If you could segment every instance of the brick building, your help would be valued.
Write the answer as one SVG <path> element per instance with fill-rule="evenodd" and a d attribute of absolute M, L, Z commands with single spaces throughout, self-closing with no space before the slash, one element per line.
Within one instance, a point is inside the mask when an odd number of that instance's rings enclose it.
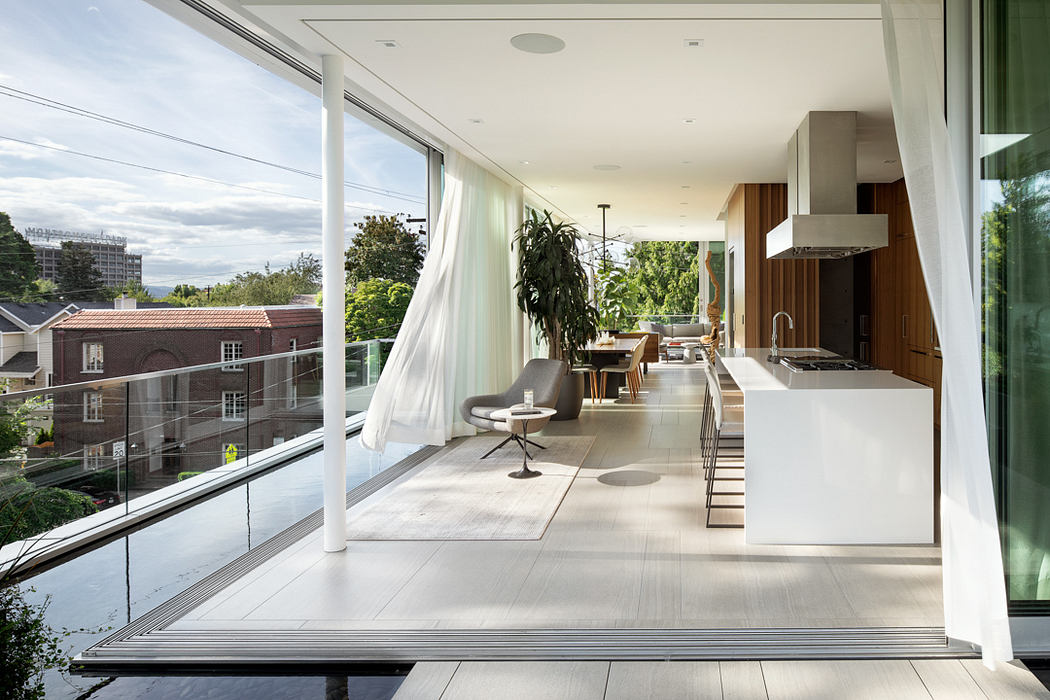
<path fill-rule="evenodd" d="M 312 430 L 320 425 L 320 369 L 315 358 L 280 358 L 256 364 L 237 364 L 236 360 L 319 347 L 322 333 L 320 308 L 245 307 L 237 308 L 190 308 L 83 311 L 53 326 L 54 371 L 59 385 L 221 362 L 226 364 L 214 369 L 138 380 L 127 385 L 55 394 L 55 446 L 61 454 L 71 455 L 82 449 L 85 470 L 113 467 L 113 444 L 126 442 L 132 485 L 170 481 L 177 472 L 207 470 Z"/>

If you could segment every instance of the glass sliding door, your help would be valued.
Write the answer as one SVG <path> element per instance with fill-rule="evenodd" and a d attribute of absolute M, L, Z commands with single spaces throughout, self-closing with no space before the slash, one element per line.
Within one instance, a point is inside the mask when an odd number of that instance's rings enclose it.
<path fill-rule="evenodd" d="M 1050 441 L 1050 4 L 1040 0 L 983 0 L 982 9 L 980 200 L 982 210 L 981 243 L 983 288 L 984 369 L 992 462 L 995 476 L 1011 613 L 1050 612 Z"/>

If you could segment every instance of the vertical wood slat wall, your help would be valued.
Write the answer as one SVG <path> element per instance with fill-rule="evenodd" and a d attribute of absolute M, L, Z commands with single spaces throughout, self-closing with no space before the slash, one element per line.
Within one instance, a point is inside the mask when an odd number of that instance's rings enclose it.
<path fill-rule="evenodd" d="M 934 424 L 940 426 L 940 408 L 941 354 L 926 287 L 919 262 L 905 181 L 901 179 L 895 182 L 870 185 L 872 213 L 883 213 L 889 216 L 889 246 L 872 252 L 871 281 L 873 338 L 872 361 L 878 367 L 893 370 L 896 374 L 934 388 Z"/>
<path fill-rule="evenodd" d="M 728 246 L 734 249 L 737 263 L 735 311 L 737 332 L 735 342 L 738 347 L 764 347 L 769 345 L 772 328 L 772 316 L 779 311 L 788 311 L 795 323 L 795 330 L 788 329 L 786 321 L 781 319 L 778 329 L 780 347 L 819 347 L 819 260 L 767 260 L 765 238 L 767 233 L 787 217 L 787 185 L 779 183 L 739 184 L 731 197 L 727 210 Z"/>

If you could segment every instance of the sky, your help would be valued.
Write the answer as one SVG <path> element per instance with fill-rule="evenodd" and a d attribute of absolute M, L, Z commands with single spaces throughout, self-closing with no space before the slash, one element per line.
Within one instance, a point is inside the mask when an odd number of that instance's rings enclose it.
<path fill-rule="evenodd" d="M 240 272 L 287 265 L 302 252 L 320 255 L 320 180 L 288 169 L 320 173 L 320 98 L 266 71 L 139 0 L 0 0 L 5 22 L 0 23 L 0 210 L 9 214 L 16 229 L 31 227 L 105 233 L 129 238 L 128 252 L 142 253 L 144 285 L 216 284 Z M 378 213 L 425 214 L 425 159 L 423 155 L 347 115 L 345 166 L 346 181 L 366 188 L 346 187 L 347 238 L 364 215 Z M 70 113 L 88 112 L 261 161 L 265 164 Z"/>

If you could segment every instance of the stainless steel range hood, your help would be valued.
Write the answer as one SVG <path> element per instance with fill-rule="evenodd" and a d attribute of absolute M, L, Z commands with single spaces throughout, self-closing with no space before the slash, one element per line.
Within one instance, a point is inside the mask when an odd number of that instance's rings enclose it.
<path fill-rule="evenodd" d="M 885 214 L 857 215 L 856 112 L 809 112 L 789 142 L 788 197 L 788 218 L 767 234 L 766 243 L 767 258 L 780 259 L 819 258 L 842 258 L 888 245 L 888 218 Z"/>

